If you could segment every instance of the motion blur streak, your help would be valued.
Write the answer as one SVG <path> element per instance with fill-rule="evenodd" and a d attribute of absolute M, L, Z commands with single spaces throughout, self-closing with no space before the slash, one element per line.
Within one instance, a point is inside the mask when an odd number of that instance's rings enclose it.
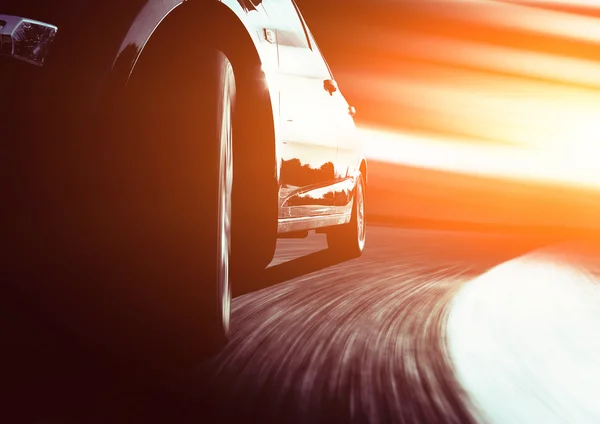
<path fill-rule="evenodd" d="M 381 79 L 371 84 L 372 92 L 379 94 L 379 98 L 405 105 L 429 115 L 418 119 L 425 125 L 442 133 L 462 133 L 470 138 L 481 137 L 480 144 L 486 140 L 500 142 L 510 149 L 510 144 L 537 147 L 541 152 L 555 150 L 570 152 L 584 149 L 586 154 L 596 153 L 600 136 L 600 101 L 591 93 L 580 90 L 544 86 L 540 84 L 509 84 L 501 77 L 494 79 L 487 77 L 488 82 L 497 84 L 488 89 L 475 85 L 485 80 L 473 78 L 466 84 L 449 78 L 446 82 L 389 80 Z M 536 93 L 540 89 L 544 91 Z"/>
<path fill-rule="evenodd" d="M 544 7 L 561 6 L 566 6 L 583 7 L 588 8 L 591 10 L 600 10 L 600 0 L 494 0 L 499 2 L 535 5 Z"/>
<path fill-rule="evenodd" d="M 475 145 L 471 141 L 454 138 L 436 138 L 419 134 L 395 134 L 388 131 L 371 128 L 361 128 L 362 137 L 366 140 L 366 152 L 371 159 L 423 168 L 475 175 L 524 180 L 532 182 L 548 182 L 580 187 L 600 188 L 600 170 L 597 164 L 597 155 L 591 154 L 597 148 L 548 151 L 542 151 L 529 147 L 512 148 L 486 144 Z"/>
<path fill-rule="evenodd" d="M 359 260 L 334 263 L 325 249 L 323 235 L 312 235 L 301 243 L 293 240 L 279 240 L 277 258 L 263 277 L 257 280 L 261 289 L 235 298 L 233 305 L 232 338 L 223 352 L 204 368 L 210 378 L 192 389 L 192 409 L 200 407 L 194 399 L 203 399 L 202 409 L 211 411 L 212 422 L 309 423 L 445 423 L 468 424 L 473 421 L 464 404 L 463 392 L 456 383 L 445 347 L 445 321 L 449 302 L 462 284 L 497 264 L 548 242 L 546 237 L 526 238 L 468 233 L 393 229 L 371 226 L 369 230 L 368 248 Z"/>
<path fill-rule="evenodd" d="M 482 2 L 489 4 L 487 9 L 469 9 L 482 1 L 464 1 L 464 9 L 456 8 L 452 9 L 440 8 L 446 16 L 461 20 L 508 28 L 517 29 L 526 33 L 533 33 L 584 41 L 591 42 L 600 42 L 600 29 L 597 19 L 573 14 L 541 9 L 532 6 L 486 1 Z"/>
<path fill-rule="evenodd" d="M 419 6 L 409 2 L 400 2 L 416 23 L 405 21 L 393 28 L 389 23 L 380 28 L 375 22 L 364 23 L 369 29 L 355 42 L 361 51 L 367 51 L 369 46 L 378 46 L 373 68 L 363 65 L 344 71 L 339 78 L 350 87 L 361 87 L 347 96 L 365 100 L 364 121 L 359 107 L 358 122 L 362 129 L 364 140 L 372 158 L 396 164 L 496 177 L 591 187 L 600 187 L 600 171 L 594 160 L 600 152 L 600 18 L 506 2 L 485 1 L 425 2 Z M 384 116 L 379 123 L 377 115 Z"/>
<path fill-rule="evenodd" d="M 410 38 L 399 48 L 408 56 L 416 58 L 426 59 L 445 64 L 462 66 L 487 71 L 546 80 L 568 84 L 588 86 L 595 88 L 600 88 L 600 65 L 597 61 L 566 57 L 556 54 L 548 54 L 513 48 L 494 46 L 478 43 L 431 36 L 423 36 Z"/>
<path fill-rule="evenodd" d="M 454 286 L 461 284 L 465 277 L 461 265 L 446 264 L 429 275 L 431 281 L 423 282 L 425 268 L 414 263 L 399 263 L 367 285 L 360 279 L 349 279 L 338 284 L 329 284 L 332 274 L 324 273 L 319 278 L 288 285 L 257 296 L 248 296 L 235 304 L 233 314 L 246 328 L 246 335 L 236 334 L 224 356 L 217 378 L 228 380 L 237 374 L 236 381 L 250 383 L 259 390 L 246 386 L 239 387 L 234 395 L 246 408 L 268 401 L 274 416 L 292 413 L 297 422 L 360 422 L 379 423 L 394 422 L 404 416 L 404 422 L 434 422 L 441 418 L 440 411 L 450 411 L 444 420 L 449 423 L 463 423 L 465 419 L 454 415 L 453 400 L 446 397 L 449 391 L 448 385 L 435 371 L 443 365 L 443 358 L 425 353 L 433 350 L 432 339 L 442 325 L 445 307 Z M 425 312 L 429 316 L 419 323 L 410 319 L 410 315 L 419 316 Z M 260 390 L 272 391 L 268 399 L 260 399 Z M 415 399 L 412 408 L 407 408 L 404 401 L 409 397 Z M 335 411 L 343 405 L 348 409 Z"/>
<path fill-rule="evenodd" d="M 447 338 L 450 354 L 454 361 L 457 377 L 469 394 L 476 409 L 474 413 L 490 423 L 591 423 L 600 421 L 600 406 L 596 400 L 600 387 L 600 339 L 596 336 L 600 320 L 600 290 L 597 259 L 600 251 L 595 247 L 578 244 L 568 244 L 536 252 L 500 265 L 463 286 L 453 301 L 447 324 Z"/>

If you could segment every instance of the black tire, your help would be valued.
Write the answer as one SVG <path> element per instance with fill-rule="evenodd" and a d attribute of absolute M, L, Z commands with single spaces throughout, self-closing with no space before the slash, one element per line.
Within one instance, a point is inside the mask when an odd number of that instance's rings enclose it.
<path fill-rule="evenodd" d="M 363 253 L 366 240 L 365 195 L 365 189 L 363 177 L 360 175 L 357 180 L 356 186 L 354 191 L 352 213 L 350 223 L 330 228 L 327 232 L 327 239 L 328 247 L 332 253 L 339 257 L 350 258 L 360 257 Z"/>
<path fill-rule="evenodd" d="M 222 52 L 205 48 L 183 54 L 151 40 L 137 64 L 125 94 L 109 113 L 112 130 L 97 128 L 104 134 L 92 153 L 86 153 L 86 166 L 80 174 L 88 189 L 77 193 L 75 217 L 67 228 L 75 241 L 56 248 L 62 264 L 52 279 L 45 277 L 38 293 L 54 320 L 105 366 L 117 366 L 125 372 L 166 375 L 177 374 L 218 351 L 226 343 L 229 331 L 231 292 L 229 281 L 232 162 L 232 129 L 236 95 L 235 77 L 230 62 Z"/>
<path fill-rule="evenodd" d="M 164 80 L 153 81 L 163 85 L 157 94 L 160 105 L 149 102 L 148 106 L 157 108 L 147 114 L 157 120 L 142 122 L 152 132 L 147 139 L 164 144 L 157 151 L 159 157 L 150 156 L 153 160 L 162 161 L 167 171 L 154 184 L 154 195 L 140 213 L 158 219 L 154 226 L 156 238 L 150 241 L 165 259 L 150 278 L 142 266 L 142 278 L 153 282 L 150 289 L 158 301 L 148 309 L 142 309 L 139 317 L 144 329 L 131 337 L 137 346 L 132 352 L 139 355 L 139 346 L 144 349 L 142 356 L 148 358 L 150 365 L 156 365 L 162 370 L 179 370 L 219 351 L 228 340 L 231 297 L 230 275 L 232 190 L 233 178 L 233 128 L 236 98 L 236 84 L 232 65 L 223 53 L 215 49 L 205 48 L 195 57 L 180 58 L 187 63 L 167 62 L 179 70 L 179 81 L 166 80 L 172 73 L 166 72 Z M 173 219 L 171 223 L 161 222 L 153 210 L 164 208 L 166 202 L 170 211 L 163 219 Z M 136 103 L 144 94 L 137 90 L 147 85 L 141 83 L 141 87 L 132 87 Z M 138 299 L 131 299 L 139 305 L 145 294 Z M 148 340 L 150 330 L 154 341 Z M 155 70 L 146 75 L 156 75 Z"/>
<path fill-rule="evenodd" d="M 157 290 L 172 300 L 164 311 L 161 306 L 151 313 L 147 325 L 155 331 L 157 327 L 152 318 L 159 317 L 164 321 L 159 324 L 164 330 L 159 339 L 170 349 L 166 352 L 158 351 L 155 358 L 175 367 L 187 366 L 217 352 L 226 343 L 229 333 L 231 294 L 230 276 L 233 167 L 233 130 L 236 99 L 236 83 L 233 68 L 227 57 L 218 50 L 206 48 L 195 58 L 186 58 L 187 63 L 179 66 L 181 82 L 165 82 L 165 88 L 170 91 L 163 99 L 163 111 L 169 116 L 163 140 L 167 141 L 169 136 L 177 136 L 180 141 L 175 143 L 172 165 L 180 168 L 174 171 L 181 179 L 158 181 L 159 192 L 164 198 L 156 197 L 156 208 L 163 201 L 172 201 L 175 219 L 180 219 L 180 225 L 174 225 L 172 234 L 166 234 L 166 241 L 159 236 L 154 243 L 166 242 L 164 246 L 156 246 L 160 250 L 173 243 L 175 257 L 166 267 L 162 282 L 157 281 Z M 145 346 L 146 354 L 154 355 L 152 346 Z M 169 193 L 161 192 L 163 186 Z"/>

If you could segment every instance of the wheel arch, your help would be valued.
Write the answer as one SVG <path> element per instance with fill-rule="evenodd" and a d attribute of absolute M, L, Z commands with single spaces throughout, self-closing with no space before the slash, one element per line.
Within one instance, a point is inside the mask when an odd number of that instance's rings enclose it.
<path fill-rule="evenodd" d="M 278 93 L 273 92 L 266 79 L 260 42 L 251 25 L 244 21 L 244 11 L 237 2 L 222 3 L 217 1 L 189 0 L 168 9 L 162 17 L 155 17 L 156 24 L 142 42 L 137 42 L 134 49 L 131 42 L 126 40 L 115 63 L 115 72 L 124 87 L 135 68 L 138 58 L 142 56 L 146 45 L 152 37 L 163 37 L 156 39 L 160 43 L 169 43 L 169 36 L 181 41 L 182 35 L 191 41 L 180 48 L 187 49 L 194 45 L 200 49 L 204 47 L 214 47 L 222 51 L 232 63 L 236 80 L 237 103 L 236 126 L 241 129 L 234 138 L 234 182 L 234 222 L 234 228 L 242 228 L 234 232 L 233 247 L 234 257 L 247 256 L 246 240 L 253 240 L 254 250 L 258 250 L 259 245 L 265 245 L 265 258 L 256 258 L 255 263 L 269 262 L 275 247 L 277 232 L 277 207 L 278 169 L 276 155 L 276 139 L 278 116 Z M 237 4 L 240 10 L 234 9 Z"/>
<path fill-rule="evenodd" d="M 114 59 L 108 80 L 108 95 L 117 94 L 125 86 L 145 48 L 150 39 L 157 34 L 157 30 L 168 35 L 172 31 L 187 31 L 190 37 L 197 38 L 198 48 L 202 42 L 221 49 L 233 64 L 237 80 L 240 75 L 247 76 L 245 85 L 256 84 L 262 87 L 269 95 L 256 99 L 260 104 L 252 111 L 254 116 L 263 121 L 263 131 L 270 128 L 273 151 L 275 148 L 278 117 L 278 94 L 272 91 L 262 70 L 263 62 L 259 39 L 245 18 L 245 11 L 239 2 L 230 1 L 176 0 L 149 0 L 131 24 Z M 273 153 L 273 167 L 276 175 L 276 161 Z M 161 31 L 168 27 L 171 31 Z"/>

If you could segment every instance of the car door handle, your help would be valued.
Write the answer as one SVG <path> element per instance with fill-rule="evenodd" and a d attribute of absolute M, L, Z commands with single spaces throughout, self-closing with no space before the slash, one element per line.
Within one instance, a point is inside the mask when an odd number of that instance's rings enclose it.
<path fill-rule="evenodd" d="M 328 79 L 324 81 L 324 89 L 331 95 L 333 95 L 334 92 L 338 91 L 338 86 L 336 81 L 332 79 Z"/>

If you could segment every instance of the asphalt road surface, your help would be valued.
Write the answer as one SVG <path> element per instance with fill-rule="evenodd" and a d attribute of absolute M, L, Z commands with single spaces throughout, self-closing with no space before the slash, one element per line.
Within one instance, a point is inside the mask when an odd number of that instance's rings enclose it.
<path fill-rule="evenodd" d="M 72 384 L 70 393 L 58 396 L 46 387 L 46 402 L 38 402 L 33 389 L 31 402 L 20 417 L 63 417 L 52 420 L 37 419 L 30 422 L 124 423 L 151 422 L 178 423 L 230 422 L 243 423 L 373 423 L 584 422 L 594 416 L 593 385 L 599 375 L 588 372 L 587 385 L 581 386 L 581 367 L 574 366 L 573 358 L 586 357 L 590 366 L 595 363 L 589 356 L 596 339 L 583 336 L 585 319 L 598 316 L 590 290 L 591 272 L 581 273 L 594 259 L 594 250 L 583 250 L 577 245 L 556 245 L 552 237 L 405 229 L 370 226 L 364 256 L 342 263 L 327 253 L 325 235 L 312 235 L 303 240 L 280 240 L 274 261 L 261 278 L 243 288 L 233 301 L 232 339 L 221 355 L 204 363 L 180 381 L 126 386 L 108 378 L 90 392 L 91 377 L 83 370 L 75 380 L 56 375 L 56 384 Z M 564 396 L 565 381 L 588 396 Z M 550 345 L 553 356 L 544 363 L 544 347 Z M 557 314 L 572 320 L 561 326 Z M 565 333 L 574 348 L 564 347 Z M 575 319 L 581 331 L 568 326 Z M 36 388 L 35 379 L 24 383 Z"/>

